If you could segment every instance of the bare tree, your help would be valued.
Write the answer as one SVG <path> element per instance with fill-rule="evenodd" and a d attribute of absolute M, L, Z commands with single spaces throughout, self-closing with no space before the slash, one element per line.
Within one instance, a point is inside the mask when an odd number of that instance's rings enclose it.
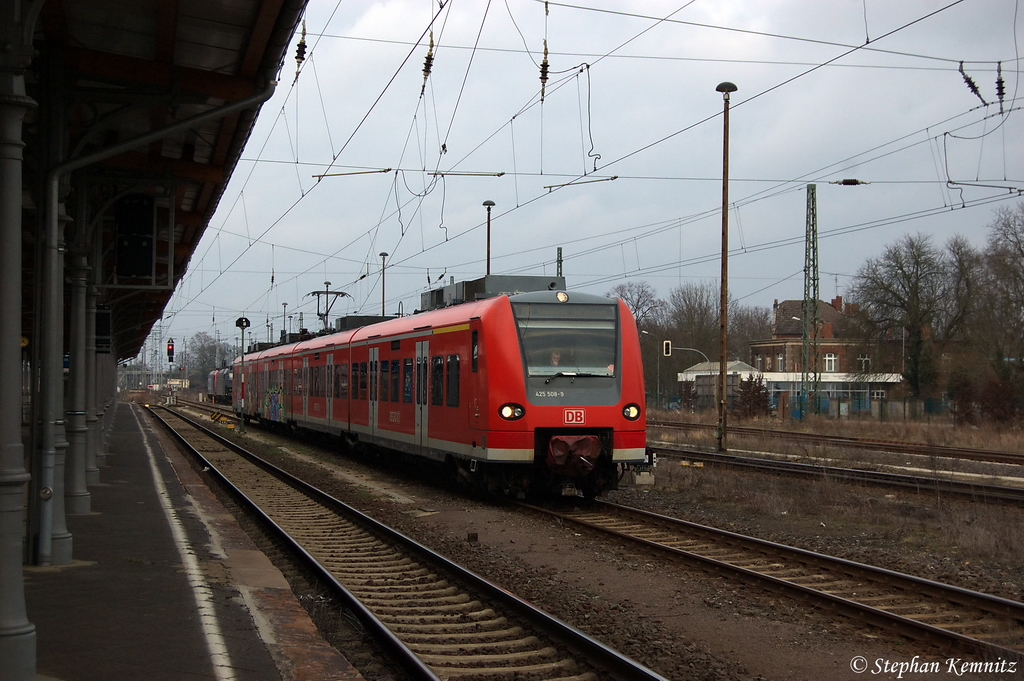
<path fill-rule="evenodd" d="M 665 303 L 657 298 L 657 294 L 653 287 L 645 281 L 629 281 L 614 287 L 606 296 L 614 298 L 621 298 L 633 314 L 636 319 L 639 328 L 645 328 L 655 321 L 658 311 Z"/>
<path fill-rule="evenodd" d="M 993 364 L 997 373 L 1005 373 L 1013 369 L 1024 370 L 1024 202 L 1013 209 L 1003 208 L 997 211 L 996 219 L 990 227 L 989 239 L 984 256 L 986 268 L 985 291 L 981 313 L 983 320 L 976 328 L 982 350 Z"/>
<path fill-rule="evenodd" d="M 772 309 L 765 307 L 737 305 L 730 305 L 729 316 L 729 331 L 728 340 L 730 356 L 742 359 L 746 362 L 750 355 L 750 343 L 753 341 L 769 339 L 771 335 Z"/>
<path fill-rule="evenodd" d="M 711 282 L 687 282 L 670 291 L 666 309 L 666 331 L 671 337 L 675 345 L 695 348 L 709 356 L 718 354 L 720 335 L 719 321 L 720 315 L 720 298 L 718 285 Z"/>
<path fill-rule="evenodd" d="M 202 387 L 206 385 L 207 377 L 210 371 L 229 365 L 233 360 L 233 350 L 230 344 L 221 342 L 218 353 L 218 342 L 206 332 L 198 332 L 189 339 L 187 345 L 189 353 L 188 370 L 188 377 L 194 387 Z"/>
<path fill-rule="evenodd" d="M 892 337 L 895 330 L 906 338 L 904 377 L 914 395 L 919 395 L 934 385 L 938 376 L 930 341 L 933 326 L 939 318 L 947 289 L 946 260 L 941 250 L 933 246 L 930 236 L 918 234 L 905 236 L 894 244 L 887 246 L 880 258 L 868 260 L 858 271 L 850 290 L 852 298 L 860 304 L 867 326 L 879 340 Z"/>

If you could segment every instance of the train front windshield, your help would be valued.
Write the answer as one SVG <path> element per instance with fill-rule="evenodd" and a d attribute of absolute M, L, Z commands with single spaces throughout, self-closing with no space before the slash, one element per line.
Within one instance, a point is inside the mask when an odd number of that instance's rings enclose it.
<path fill-rule="evenodd" d="M 540 377 L 557 375 L 615 377 L 617 350 L 617 306 L 613 304 L 534 303 L 512 303 L 528 377 Z"/>

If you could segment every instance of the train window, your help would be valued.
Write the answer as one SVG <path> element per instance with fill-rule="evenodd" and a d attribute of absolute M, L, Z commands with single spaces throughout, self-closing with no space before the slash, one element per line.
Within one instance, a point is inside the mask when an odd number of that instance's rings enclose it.
<path fill-rule="evenodd" d="M 326 368 L 326 394 L 328 398 L 337 397 L 335 382 L 335 370 L 334 365 L 328 364 Z"/>
<path fill-rule="evenodd" d="M 339 376 L 335 386 L 339 389 L 340 393 L 339 397 L 342 399 L 348 399 L 348 363 L 343 363 L 338 366 Z"/>
<path fill-rule="evenodd" d="M 382 360 L 380 364 L 380 401 L 389 401 L 390 373 L 390 362 L 387 360 Z"/>
<path fill-rule="evenodd" d="M 471 371 L 475 373 L 478 371 L 479 349 L 479 334 L 478 330 L 473 330 L 471 336 L 471 343 L 472 347 L 471 352 Z"/>
<path fill-rule="evenodd" d="M 614 376 L 618 344 L 618 322 L 616 305 L 532 303 L 513 303 L 513 310 L 528 376 L 552 376 L 560 373 L 607 377 Z"/>
<path fill-rule="evenodd" d="M 400 350 L 401 342 L 400 340 L 395 340 L 391 341 L 391 349 L 392 351 L 396 351 Z"/>
<path fill-rule="evenodd" d="M 362 361 L 359 365 L 359 394 L 358 399 L 363 400 L 367 399 L 367 363 Z"/>
<path fill-rule="evenodd" d="M 399 387 L 400 383 L 399 378 L 399 360 L 396 359 L 391 361 L 391 402 L 397 402 L 400 400 L 399 393 Z"/>
<path fill-rule="evenodd" d="M 460 359 L 459 355 L 448 355 L 447 360 L 447 406 L 452 407 L 459 407 Z"/>
<path fill-rule="evenodd" d="M 443 398 L 444 386 L 443 382 L 444 378 L 444 358 L 441 356 L 435 356 L 431 358 L 431 404 L 440 406 L 444 403 Z"/>
<path fill-rule="evenodd" d="M 405 358 L 403 361 L 403 394 L 402 401 L 405 403 L 412 403 L 413 387 L 413 362 L 412 358 Z"/>

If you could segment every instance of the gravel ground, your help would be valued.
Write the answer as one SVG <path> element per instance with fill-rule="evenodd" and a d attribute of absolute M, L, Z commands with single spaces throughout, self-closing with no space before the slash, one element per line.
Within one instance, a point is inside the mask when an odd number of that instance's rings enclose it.
<path fill-rule="evenodd" d="M 317 486 L 531 602 L 670 679 L 744 679 L 975 678 L 1010 678 L 1014 675 L 960 675 L 946 670 L 951 656 L 973 661 L 969 653 L 936 649 L 923 643 L 908 641 L 788 597 L 679 565 L 659 556 L 625 548 L 495 502 L 474 499 L 422 483 L 423 473 L 385 472 L 360 460 L 327 454 L 313 445 L 288 443 L 281 447 L 271 436 L 249 434 L 247 444 L 283 467 L 300 473 Z M 962 586 L 1020 600 L 1024 574 L 1021 509 L 975 505 L 835 484 L 794 481 L 768 476 L 661 465 L 653 488 L 629 488 L 608 494 L 609 500 Z M 301 600 L 309 604 L 319 627 L 340 645 L 358 639 L 339 615 L 317 605 L 320 594 L 299 575 L 288 574 Z M 952 541 L 951 523 L 965 524 L 964 536 L 980 532 L 1002 534 L 1002 539 L 968 549 Z M 917 656 L 919 661 L 940 662 L 943 674 L 885 673 L 884 664 L 910 663 Z M 394 672 L 372 666 L 362 672 L 370 679 L 391 680 Z M 866 675 L 850 671 L 855 655 L 870 661 Z"/>

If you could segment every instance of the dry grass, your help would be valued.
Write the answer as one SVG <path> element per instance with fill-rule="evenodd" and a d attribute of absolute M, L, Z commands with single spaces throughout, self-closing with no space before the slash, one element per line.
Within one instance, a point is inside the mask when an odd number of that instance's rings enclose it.
<path fill-rule="evenodd" d="M 1024 452 L 1024 427 L 1020 424 L 998 427 L 994 425 L 968 426 L 953 426 L 948 416 L 936 416 L 928 420 L 914 421 L 910 420 L 838 419 L 816 416 L 810 416 L 801 421 L 772 417 L 743 420 L 730 418 L 729 425 L 776 430 L 785 430 L 835 436 L 866 438 L 913 443 L 1015 452 Z M 654 420 L 677 421 L 689 423 L 717 424 L 717 415 L 712 409 L 692 412 L 652 411 L 648 417 Z M 714 441 L 714 433 L 701 433 L 702 440 Z M 738 436 L 729 434 L 730 442 Z"/>

